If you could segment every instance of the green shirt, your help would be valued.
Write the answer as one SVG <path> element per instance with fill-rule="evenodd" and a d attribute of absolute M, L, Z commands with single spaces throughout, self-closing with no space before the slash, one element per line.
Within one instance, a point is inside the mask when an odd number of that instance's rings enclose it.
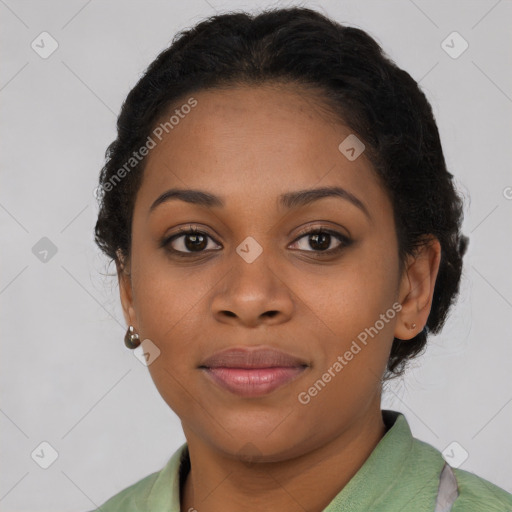
<path fill-rule="evenodd" d="M 323 512 L 495 512 L 512 512 L 512 494 L 469 472 L 448 466 L 439 451 L 430 445 L 413 437 L 406 418 L 402 413 L 384 410 L 382 412 L 387 431 L 370 455 L 351 480 L 333 499 Z M 180 512 L 180 485 L 190 466 L 187 443 L 184 443 L 173 455 L 162 470 L 151 474 L 125 489 L 111 498 L 97 510 L 101 512 Z M 451 493 L 451 499 L 443 500 L 442 495 Z M 440 487 L 440 475 L 443 470 L 443 483 Z"/>

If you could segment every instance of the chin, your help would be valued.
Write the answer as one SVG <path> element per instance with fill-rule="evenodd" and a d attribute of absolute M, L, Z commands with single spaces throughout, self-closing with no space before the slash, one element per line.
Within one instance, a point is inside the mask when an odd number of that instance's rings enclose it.
<path fill-rule="evenodd" d="M 310 437 L 305 433 L 299 432 L 295 423 L 281 424 L 282 418 L 275 422 L 263 421 L 257 426 L 249 421 L 238 422 L 235 426 L 231 426 L 224 421 L 223 425 L 226 430 L 216 428 L 214 437 L 212 430 L 208 427 L 208 443 L 226 455 L 250 463 L 259 463 L 283 461 L 301 455 L 297 451 L 297 447 L 305 445 Z M 289 428 L 294 424 L 296 428 Z"/>

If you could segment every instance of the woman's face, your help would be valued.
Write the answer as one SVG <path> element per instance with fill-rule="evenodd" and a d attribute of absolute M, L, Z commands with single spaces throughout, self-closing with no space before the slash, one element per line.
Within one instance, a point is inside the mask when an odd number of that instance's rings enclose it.
<path fill-rule="evenodd" d="M 149 339 L 160 352 L 148 368 L 162 397 L 181 419 L 184 432 L 230 455 L 243 452 L 249 446 L 267 460 L 283 460 L 316 448 L 380 409 L 381 379 L 398 326 L 397 320 L 406 280 L 400 274 L 392 206 L 364 153 L 354 159 L 361 147 L 344 141 L 352 131 L 323 117 L 304 94 L 289 87 L 271 88 L 267 86 L 204 91 L 193 95 L 197 102 L 149 153 L 133 214 L 130 278 L 121 275 L 121 296 L 126 317 L 144 340 Z M 288 354 L 295 362 L 269 362 L 262 358 L 244 360 L 261 368 L 242 368 L 239 359 L 221 358 L 216 369 L 204 366 L 207 358 L 233 347 L 245 353 L 258 348 L 273 348 Z M 169 189 L 194 190 L 216 197 L 210 204 L 197 201 L 198 194 L 184 201 L 175 195 L 152 206 Z M 296 196 L 298 192 L 337 187 L 339 193 Z M 182 234 L 192 228 L 201 233 Z"/>

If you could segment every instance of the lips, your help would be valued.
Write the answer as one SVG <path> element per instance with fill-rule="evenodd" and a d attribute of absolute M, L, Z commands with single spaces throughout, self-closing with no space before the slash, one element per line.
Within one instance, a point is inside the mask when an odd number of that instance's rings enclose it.
<path fill-rule="evenodd" d="M 199 367 L 209 379 L 224 389 L 243 397 L 253 397 L 265 395 L 284 385 L 298 377 L 309 365 L 303 360 L 285 352 L 270 348 L 249 349 L 245 348 L 234 348 L 216 353 L 204 360 Z"/>
<path fill-rule="evenodd" d="M 204 360 L 200 366 L 210 368 L 226 367 L 235 368 L 253 368 L 290 367 L 308 366 L 306 362 L 285 352 L 270 348 L 260 348 L 256 349 L 240 348 L 233 348 L 216 353 Z"/>

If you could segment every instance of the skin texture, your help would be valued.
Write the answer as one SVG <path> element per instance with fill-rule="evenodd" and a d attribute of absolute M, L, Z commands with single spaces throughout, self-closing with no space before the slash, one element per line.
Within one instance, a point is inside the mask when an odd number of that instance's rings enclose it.
<path fill-rule="evenodd" d="M 264 85 L 195 92 L 197 106 L 150 152 L 133 212 L 131 258 L 118 267 L 121 298 L 126 321 L 139 333 L 141 340 L 150 339 L 162 353 L 149 367 L 150 375 L 163 398 L 181 420 L 190 451 L 191 469 L 181 499 L 182 511 L 193 507 L 202 512 L 241 510 L 322 510 L 355 474 L 385 433 L 380 410 L 382 379 L 394 336 L 407 341 L 420 331 L 427 321 L 440 259 L 440 245 L 434 238 L 409 260 L 400 276 L 396 235 L 391 202 L 364 154 L 350 162 L 337 147 L 352 131 L 326 115 L 305 92 L 292 87 Z M 234 346 L 271 346 L 306 360 L 309 366 L 298 378 L 262 397 L 242 398 L 213 384 L 198 367 L 207 355 Z M 396 302 L 403 307 L 307 405 L 297 400 L 298 393 L 308 390 L 366 328 L 372 326 Z M 347 200 L 330 196 L 290 210 L 278 204 L 278 196 L 289 191 L 339 185 L 363 202 L 370 216 Z M 226 206 L 209 208 L 175 199 L 161 204 L 150 213 L 150 205 L 169 188 L 199 189 L 221 197 Z M 331 229 L 353 240 L 339 252 L 326 257 L 302 230 Z M 208 235 L 201 253 L 191 253 L 185 235 L 162 248 L 159 241 L 191 226 Z M 235 250 L 250 235 L 264 250 L 256 260 L 248 264 Z M 169 246 L 192 255 L 189 259 L 172 256 Z M 341 245 L 332 235 L 328 249 Z"/>

